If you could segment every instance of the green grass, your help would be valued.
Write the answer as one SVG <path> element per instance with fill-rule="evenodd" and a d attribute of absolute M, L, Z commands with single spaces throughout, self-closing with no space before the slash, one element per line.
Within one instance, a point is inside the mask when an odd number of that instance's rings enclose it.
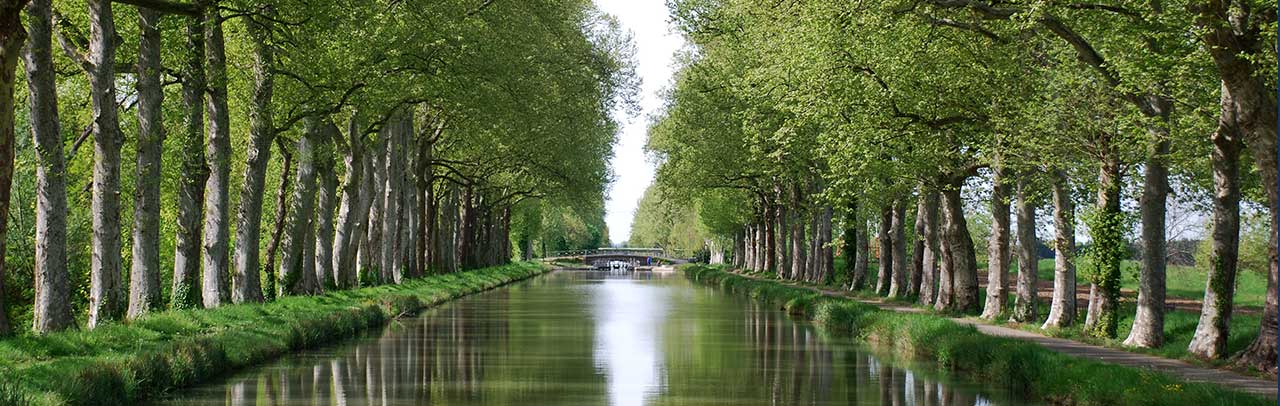
<path fill-rule="evenodd" d="M 159 312 L 125 324 L 112 323 L 89 331 L 69 331 L 45 335 L 24 335 L 0 341 L 0 405 L 129 404 L 236 370 L 256 365 L 287 353 L 354 337 L 395 317 L 411 315 L 428 306 L 544 273 L 547 269 L 531 262 L 405 281 L 401 284 L 333 292 L 322 296 L 286 297 L 267 304 L 223 306 L 218 308 Z"/>
<path fill-rule="evenodd" d="M 1195 300 L 1203 300 L 1207 277 L 1205 270 L 1192 266 L 1170 265 L 1167 267 L 1166 284 L 1167 297 L 1172 298 Z M 1245 270 L 1238 272 L 1235 302 L 1236 306 L 1250 306 L 1259 307 L 1264 304 L 1266 292 L 1266 275 Z M 1138 291 L 1139 262 L 1125 259 L 1122 263 L 1122 289 Z M 1053 281 L 1054 259 L 1039 259 L 1037 266 L 1039 279 L 1043 281 Z M 833 284 L 845 283 L 846 276 L 841 272 L 844 268 L 844 258 L 836 257 L 835 262 L 837 273 Z M 872 258 L 868 267 L 869 277 L 873 280 L 878 263 Z M 1077 257 L 1077 270 L 1084 269 L 1086 259 Z M 1017 273 L 1017 260 L 1012 258 L 1010 273 Z M 987 265 L 984 261 L 977 264 L 978 270 L 985 270 Z M 1081 274 L 1078 283 L 1088 283 Z"/>
<path fill-rule="evenodd" d="M 1208 384 L 1184 382 L 1156 372 L 1107 364 L 1063 355 L 1022 340 L 985 336 L 970 326 L 963 326 L 936 315 L 889 312 L 851 299 L 822 296 L 806 288 L 786 285 L 773 281 L 753 279 L 727 272 L 719 267 L 691 265 L 680 268 L 692 280 L 717 286 L 765 301 L 782 304 L 789 314 L 812 319 L 828 331 L 862 340 L 879 350 L 908 359 L 932 362 L 942 369 L 961 372 L 975 379 L 1006 387 L 1022 398 L 1061 404 L 1103 405 L 1118 404 L 1181 405 L 1225 404 L 1244 405 L 1270 405 L 1274 401 Z"/>
<path fill-rule="evenodd" d="M 1121 305 L 1117 337 L 1113 339 L 1096 338 L 1085 333 L 1079 324 L 1084 322 L 1084 306 L 1078 307 L 1077 325 L 1062 329 L 1040 330 L 1040 323 L 1006 324 L 1024 330 L 1116 349 L 1182 360 L 1198 365 L 1221 368 L 1227 364 L 1226 360 L 1206 360 L 1198 358 L 1187 351 L 1199 320 L 1199 311 L 1167 310 L 1165 322 L 1165 343 L 1157 348 L 1136 348 L 1124 346 L 1123 341 L 1130 332 L 1136 311 L 1136 306 L 1132 298 L 1126 298 Z M 1169 266 L 1167 279 L 1168 297 L 1198 300 L 1202 299 L 1206 274 L 1198 268 L 1183 266 Z M 1232 318 L 1227 348 L 1228 354 L 1233 354 L 1247 347 L 1257 336 L 1261 315 L 1236 312 Z M 1250 272 L 1241 272 L 1238 280 L 1236 305 L 1261 306 L 1266 290 L 1265 276 Z M 854 297 L 866 299 L 879 299 L 892 303 L 914 305 L 916 300 L 913 296 L 886 300 L 873 292 L 875 261 L 869 267 L 870 285 L 857 292 L 851 292 Z M 1136 289 L 1139 264 L 1135 261 L 1125 261 L 1122 265 L 1122 288 L 1127 289 Z M 1042 259 L 1038 265 L 1038 276 L 1043 281 L 1053 281 L 1053 259 Z M 1042 300 L 1038 309 L 1040 322 L 1046 319 L 1049 311 L 1049 303 Z M 838 279 L 833 284 L 821 286 L 804 285 L 836 290 L 843 281 Z M 1004 324 L 1008 315 L 1003 315 L 997 319 L 996 324 Z M 1088 282 L 1082 277 L 1076 281 L 1081 286 L 1087 286 Z M 771 274 L 761 273 L 755 275 L 772 279 L 776 277 Z M 986 291 L 982 288 L 979 297 L 986 298 Z M 1016 272 L 1016 261 L 1011 267 L 1011 272 Z M 986 264 L 979 264 L 979 269 L 985 269 Z M 1012 298 L 1008 308 L 1012 308 Z M 931 308 L 926 310 L 935 313 Z"/>
<path fill-rule="evenodd" d="M 1190 266 L 1168 265 L 1166 276 L 1166 287 L 1167 297 L 1202 301 L 1207 280 L 1207 273 L 1202 269 Z M 1242 270 L 1238 273 L 1235 302 L 1236 306 L 1263 306 L 1266 292 L 1266 275 Z M 1138 279 L 1140 266 L 1137 261 L 1124 260 L 1121 267 L 1122 279 L 1122 289 L 1136 291 L 1138 287 Z M 1041 259 L 1038 264 L 1038 277 L 1042 280 L 1053 281 L 1054 259 Z M 1077 270 L 1084 270 L 1087 259 L 1077 259 Z M 1011 266 L 1011 272 L 1016 272 L 1016 259 Z M 1088 284 L 1081 274 L 1079 283 Z M 980 269 L 985 269 L 985 264 L 980 264 Z"/>

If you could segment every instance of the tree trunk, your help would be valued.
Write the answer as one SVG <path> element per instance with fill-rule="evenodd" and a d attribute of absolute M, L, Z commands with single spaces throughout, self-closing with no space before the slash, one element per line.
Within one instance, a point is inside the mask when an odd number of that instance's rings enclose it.
<path fill-rule="evenodd" d="M 809 239 L 812 243 L 808 248 L 807 256 L 804 270 L 802 276 L 806 281 L 812 281 L 816 275 L 820 273 L 821 247 L 821 224 L 820 219 L 821 213 L 819 209 L 815 207 L 809 214 L 807 219 L 800 220 L 808 222 Z"/>
<path fill-rule="evenodd" d="M 216 0 L 207 6 L 201 18 L 203 23 L 208 87 L 206 106 L 208 143 L 206 147 L 206 156 L 209 173 L 205 184 L 204 209 L 202 297 L 202 304 L 207 308 L 218 307 L 229 299 L 229 258 L 230 214 L 229 201 L 231 145 L 228 100 L 228 85 L 224 38 L 221 18 Z"/>
<path fill-rule="evenodd" d="M 1060 169 L 1053 172 L 1053 194 L 1055 234 L 1054 248 L 1055 252 L 1054 290 L 1052 296 L 1050 313 L 1041 328 L 1063 328 L 1073 324 L 1076 314 L 1076 270 L 1072 259 L 1075 250 L 1074 217 L 1074 206 L 1068 187 L 1066 175 Z"/>
<path fill-rule="evenodd" d="M 892 258 L 892 244 L 891 235 L 893 212 L 893 207 L 890 205 L 882 207 L 880 222 L 878 229 L 878 271 L 875 292 L 880 295 L 888 295 L 891 286 L 892 270 L 893 263 Z"/>
<path fill-rule="evenodd" d="M 946 240 L 948 221 L 945 211 L 941 206 L 941 195 L 939 191 L 939 214 L 935 241 L 939 248 L 939 266 L 938 287 L 934 304 L 934 309 L 938 311 L 948 311 L 953 308 L 955 301 L 955 273 L 954 258 L 951 245 Z"/>
<path fill-rule="evenodd" d="M 778 240 L 776 245 L 777 271 L 779 278 L 796 278 L 800 275 L 795 275 L 790 272 L 792 262 L 789 256 L 791 253 L 791 239 L 789 233 L 791 229 L 789 222 L 790 218 L 793 214 L 789 212 L 783 204 L 779 204 L 777 213 L 775 215 L 775 226 Z M 775 185 L 774 195 L 779 202 L 785 201 L 781 186 Z M 797 204 L 797 200 L 791 200 L 792 204 Z"/>
<path fill-rule="evenodd" d="M 474 264 L 471 260 L 474 248 L 473 243 L 475 216 L 475 208 L 473 202 L 473 190 L 471 185 L 467 185 L 461 192 L 458 203 L 459 217 L 459 223 L 457 237 L 456 253 L 456 258 L 460 263 L 460 269 L 465 270 L 474 268 Z"/>
<path fill-rule="evenodd" d="M 402 141 L 407 113 L 403 111 L 395 113 L 384 129 L 388 141 L 385 146 L 386 158 L 384 164 L 385 177 L 382 189 L 383 197 L 382 238 L 380 262 L 380 274 L 383 282 L 389 282 L 400 283 L 401 273 L 397 266 L 396 258 L 400 228 L 400 181 L 402 177 Z"/>
<path fill-rule="evenodd" d="M 1168 179 L 1168 170 L 1165 157 L 1169 152 L 1170 144 L 1167 138 L 1168 134 L 1159 134 L 1163 137 L 1157 144 L 1146 163 L 1146 169 L 1144 190 L 1140 200 L 1142 223 L 1142 268 L 1140 273 L 1136 315 L 1131 331 L 1124 344 L 1130 346 L 1153 348 L 1161 346 L 1164 340 L 1164 310 L 1166 291 L 1166 200 L 1169 192 Z"/>
<path fill-rule="evenodd" d="M 442 230 L 443 236 L 442 241 L 446 247 L 440 251 L 447 256 L 445 263 L 447 266 L 447 272 L 452 273 L 458 272 L 460 267 L 460 254 L 461 246 L 460 241 L 461 227 L 459 227 L 460 215 L 460 192 L 457 184 L 450 184 L 449 191 L 445 199 L 444 209 L 441 216 L 442 220 L 447 220 L 447 228 Z"/>
<path fill-rule="evenodd" d="M 1010 321 L 1025 323 L 1038 319 L 1038 298 L 1037 294 L 1038 284 L 1038 257 L 1037 253 L 1038 243 L 1036 235 L 1036 208 L 1028 196 L 1030 192 L 1028 179 L 1029 171 L 1019 176 L 1016 192 L 1017 222 L 1017 248 L 1018 264 L 1017 289 L 1014 306 Z"/>
<path fill-rule="evenodd" d="M 1241 192 L 1239 177 L 1239 158 L 1241 147 L 1241 136 L 1229 89 L 1224 86 L 1222 96 L 1222 109 L 1218 128 L 1211 136 L 1213 147 L 1210 159 L 1214 178 L 1214 190 L 1211 249 L 1208 264 L 1208 274 L 1205 293 L 1198 325 L 1188 350 L 1191 354 L 1208 359 L 1217 359 L 1225 357 L 1236 284 L 1239 242 L 1239 211 Z"/>
<path fill-rule="evenodd" d="M 845 260 L 844 269 L 841 270 L 845 275 L 851 290 L 857 289 L 857 285 L 859 281 L 856 277 L 854 269 L 857 259 L 857 228 L 856 203 L 852 202 L 846 207 L 844 215 L 841 254 Z"/>
<path fill-rule="evenodd" d="M 139 132 L 137 141 L 136 182 L 134 209 L 134 223 L 128 311 L 128 319 L 134 319 L 162 306 L 159 269 L 160 265 L 159 253 L 161 158 L 162 146 L 165 136 L 162 120 L 163 91 L 160 81 L 161 65 L 160 52 L 162 47 L 159 28 L 161 14 L 154 10 L 138 7 L 141 38 L 138 54 L 137 69 L 137 89 Z"/>
<path fill-rule="evenodd" d="M 791 223 L 791 254 L 790 273 L 793 279 L 804 274 L 807 258 L 806 249 L 805 223 L 803 220 L 804 215 L 802 210 L 796 209 Z M 791 188 L 791 194 L 792 200 L 798 202 L 800 193 L 798 185 Z"/>
<path fill-rule="evenodd" d="M 419 274 L 425 274 L 429 272 L 434 260 L 432 251 L 436 227 L 434 183 L 434 169 L 432 165 L 434 142 L 443 130 L 443 125 L 437 122 L 435 130 L 428 138 L 419 141 L 416 162 L 417 166 L 416 175 L 418 223 L 418 233 L 416 253 L 420 269 Z M 529 246 L 522 244 L 520 248 L 522 252 L 522 259 L 527 261 L 531 259 Z M 531 240 L 527 238 L 522 242 L 531 244 Z"/>
<path fill-rule="evenodd" d="M 182 159 L 182 171 L 178 189 L 178 199 L 177 232 L 175 238 L 174 266 L 170 305 L 171 309 L 185 309 L 197 307 L 200 301 L 198 287 L 199 274 L 201 270 L 201 247 L 204 183 L 209 175 L 205 166 L 204 143 L 204 95 L 206 86 L 204 67 L 204 28 L 199 17 L 189 17 L 186 22 L 187 59 L 182 72 L 182 89 L 184 113 L 184 130 L 179 140 Z"/>
<path fill-rule="evenodd" d="M 868 270 L 870 257 L 869 250 L 869 236 L 867 232 L 867 222 L 859 218 L 854 226 L 857 227 L 857 233 L 856 250 L 857 248 L 856 263 L 854 266 L 854 276 L 855 280 L 854 289 L 861 290 L 866 284 L 866 280 L 868 276 Z"/>
<path fill-rule="evenodd" d="M 415 189 L 413 184 L 415 161 L 415 156 L 412 152 L 412 142 L 416 131 L 413 127 L 410 114 L 410 119 L 407 129 L 402 136 L 401 153 L 402 159 L 400 175 L 400 235 L 397 246 L 397 268 L 401 281 L 405 278 L 416 277 L 415 263 L 416 251 L 416 243 L 414 239 L 417 234 Z"/>
<path fill-rule="evenodd" d="M 891 299 L 905 294 L 907 287 L 907 262 L 906 249 L 907 243 L 905 233 L 906 214 L 905 209 L 906 204 L 904 199 L 895 199 L 892 205 L 890 226 L 892 275 L 888 295 Z"/>
<path fill-rule="evenodd" d="M 825 284 L 829 283 L 834 272 L 835 267 L 834 260 L 834 248 L 832 242 L 833 229 L 832 224 L 834 213 L 833 207 L 825 206 L 822 213 L 821 230 L 821 263 L 822 264 L 821 273 L 818 282 Z"/>
<path fill-rule="evenodd" d="M 777 272 L 776 249 L 777 242 L 776 237 L 777 232 L 776 227 L 776 218 L 778 211 L 777 205 L 770 201 L 766 201 L 766 212 L 762 227 L 763 231 L 763 262 L 761 272 L 773 273 Z"/>
<path fill-rule="evenodd" d="M 304 136 L 297 141 L 297 185 L 294 190 L 286 225 L 286 233 L 281 245 L 281 259 L 278 269 L 277 295 L 282 296 L 289 294 L 299 295 L 313 293 L 316 281 L 314 274 L 307 274 L 305 263 L 314 259 L 305 257 L 304 253 L 308 238 L 313 233 L 316 198 L 316 149 L 320 141 L 320 129 L 316 119 L 310 118 L 305 120 Z M 281 176 L 289 176 L 288 172 Z"/>
<path fill-rule="evenodd" d="M 958 177 L 942 193 L 942 212 L 944 219 L 944 240 L 951 256 L 952 278 L 954 301 L 952 309 L 961 312 L 979 312 L 979 293 L 976 268 L 976 256 L 971 236 L 964 216 L 961 189 L 965 179 Z"/>
<path fill-rule="evenodd" d="M 269 44 L 273 29 L 270 22 L 271 7 L 267 6 L 264 12 L 269 17 L 251 18 L 247 21 L 247 31 L 253 43 L 253 98 L 250 108 L 250 137 L 237 217 L 237 231 L 235 243 L 235 273 L 232 283 L 232 300 L 236 303 L 262 302 L 263 297 L 259 273 L 259 251 L 262 210 L 267 165 L 270 159 L 270 148 L 275 135 L 272 100 L 274 84 L 274 52 Z"/>
<path fill-rule="evenodd" d="M 912 259 L 909 269 L 908 296 L 915 296 L 919 297 L 924 279 L 923 266 L 923 258 L 925 242 L 924 235 L 924 225 L 925 221 L 924 209 L 925 187 L 922 183 L 918 188 L 918 195 L 915 210 L 917 212 L 913 226 L 913 247 L 911 255 Z"/>
<path fill-rule="evenodd" d="M 320 139 L 316 151 L 316 167 L 319 187 L 318 194 L 317 212 L 314 218 L 317 223 L 314 242 L 315 247 L 314 266 L 317 291 L 336 286 L 334 275 L 333 261 L 335 235 L 334 210 L 338 202 L 337 189 L 338 181 L 334 166 L 334 141 L 341 133 L 330 120 L 325 119 L 322 124 Z"/>
<path fill-rule="evenodd" d="M 282 167 L 280 179 L 276 193 L 274 222 L 273 231 L 268 242 L 266 261 L 263 267 L 263 271 L 267 276 L 265 290 L 268 300 L 276 297 L 278 277 L 276 271 L 277 260 L 281 243 L 287 223 L 287 218 L 290 206 L 288 202 L 292 168 L 293 156 L 284 143 L 284 138 L 276 138 L 275 142 L 282 158 Z"/>
<path fill-rule="evenodd" d="M 1096 211 L 1090 219 L 1089 226 L 1093 244 L 1090 251 L 1091 281 L 1089 306 L 1086 316 L 1085 329 L 1096 337 L 1107 338 L 1114 338 L 1117 330 L 1120 287 L 1120 264 L 1126 249 L 1123 238 L 1121 204 L 1120 200 L 1121 182 L 1120 162 L 1108 139 L 1104 144 L 1105 152 L 1100 166 L 1098 196 Z M 1163 243 L 1163 229 L 1158 240 Z M 1159 204 L 1163 205 L 1163 200 L 1159 200 Z M 1163 210 L 1159 214 L 1163 219 Z"/>
<path fill-rule="evenodd" d="M 384 163 L 387 158 L 385 154 L 385 149 L 387 141 L 385 131 L 380 131 L 366 156 L 365 178 L 368 183 L 362 186 L 363 196 L 367 196 L 365 203 L 368 213 L 363 226 L 365 235 L 357 259 L 357 267 L 360 277 L 381 283 L 380 261 L 381 257 L 383 213 L 384 207 L 384 194 L 381 190 L 386 178 Z"/>
<path fill-rule="evenodd" d="M 16 157 L 15 152 L 15 100 L 16 68 L 21 49 L 26 40 L 26 33 L 22 27 L 20 14 L 26 0 L 2 0 L 0 4 L 0 337 L 12 335 L 12 328 L 9 321 L 5 304 L 5 290 L 8 220 L 10 207 L 12 182 Z"/>
<path fill-rule="evenodd" d="M 939 254 L 938 234 L 939 222 L 938 208 L 939 204 L 939 196 L 938 191 L 922 187 L 918 215 L 923 221 L 923 229 L 919 237 L 923 242 L 921 259 L 922 273 L 918 304 L 926 306 L 933 305 L 936 301 L 940 291 L 939 284 L 940 276 L 937 261 Z"/>
<path fill-rule="evenodd" d="M 342 195 L 339 210 L 334 242 L 334 259 L 335 282 L 338 287 L 345 289 L 354 288 L 358 283 L 355 270 L 355 255 L 358 249 L 358 242 L 362 239 L 359 230 L 362 195 L 361 187 L 364 177 L 363 151 L 362 135 L 354 117 L 349 124 L 344 161 L 345 176 L 341 186 Z"/>
<path fill-rule="evenodd" d="M 116 102 L 115 69 L 116 35 L 111 1 L 107 0 L 89 0 L 90 35 L 89 46 L 90 81 L 93 116 L 94 153 L 92 210 L 93 226 L 90 297 L 87 326 L 92 329 L 104 322 L 119 319 L 125 314 L 125 304 L 121 270 L 120 177 L 121 149 L 123 142 L 119 127 Z"/>
<path fill-rule="evenodd" d="M 993 167 L 993 184 L 991 201 L 992 207 L 992 229 L 988 244 L 988 273 L 987 296 L 981 319 L 993 320 L 1005 312 L 1005 308 L 1008 301 L 1008 279 L 1010 252 L 1010 217 L 1009 186 L 1004 178 L 1004 169 L 998 161 Z"/>
<path fill-rule="evenodd" d="M 1272 64 L 1268 54 L 1273 51 L 1274 41 L 1263 40 L 1270 37 L 1262 32 L 1271 28 L 1266 22 L 1274 16 L 1256 16 L 1252 13 L 1272 13 L 1269 8 L 1242 9 L 1233 2 L 1218 1 L 1207 4 L 1200 8 L 1201 14 L 1195 23 L 1203 29 L 1205 43 L 1231 96 L 1231 108 L 1235 113 L 1246 145 L 1251 150 L 1266 193 L 1271 225 L 1268 252 L 1268 287 L 1257 338 L 1232 360 L 1235 366 L 1259 370 L 1274 376 L 1277 372 L 1277 347 L 1278 313 L 1277 280 L 1280 269 L 1277 248 L 1277 232 L 1280 228 L 1280 192 L 1277 188 L 1279 146 L 1277 139 L 1277 99 L 1271 79 L 1257 72 L 1264 69 L 1253 64 Z"/>
<path fill-rule="evenodd" d="M 30 42 L 23 51 L 24 65 L 29 90 L 30 122 L 34 140 L 37 161 L 36 176 L 36 223 L 35 236 L 33 329 L 38 335 L 76 327 L 71 311 L 70 291 L 66 252 L 66 178 L 60 122 L 58 117 L 55 66 L 52 60 L 52 19 L 51 0 L 33 0 L 27 7 Z"/>

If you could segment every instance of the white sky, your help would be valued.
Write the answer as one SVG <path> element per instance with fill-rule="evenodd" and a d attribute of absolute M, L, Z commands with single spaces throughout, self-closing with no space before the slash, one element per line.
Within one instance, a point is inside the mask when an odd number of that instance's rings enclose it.
<path fill-rule="evenodd" d="M 634 212 L 645 189 L 653 181 L 655 169 L 644 153 L 643 148 L 647 135 L 648 117 L 661 107 L 660 90 L 669 84 L 673 71 L 672 58 L 675 52 L 683 46 L 683 39 L 668 27 L 668 12 L 664 0 L 594 0 L 597 7 L 604 12 L 615 16 L 625 29 L 632 32 L 637 46 L 637 72 L 642 80 L 640 105 L 642 109 L 641 115 L 624 124 L 619 143 L 615 148 L 615 155 L 610 164 L 617 177 L 609 192 L 606 203 L 606 218 L 611 242 L 620 243 L 628 239 Z"/>

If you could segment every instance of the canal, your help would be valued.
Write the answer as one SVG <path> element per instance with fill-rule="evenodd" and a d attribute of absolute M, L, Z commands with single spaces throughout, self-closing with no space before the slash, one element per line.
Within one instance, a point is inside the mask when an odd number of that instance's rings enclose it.
<path fill-rule="evenodd" d="M 1014 405 L 1000 391 L 891 366 L 846 339 L 828 338 L 807 323 L 794 321 L 775 308 L 708 287 L 694 285 L 680 275 L 643 272 L 561 271 L 445 304 L 415 317 L 399 320 L 378 333 L 326 349 L 300 353 L 208 385 L 193 388 L 158 403 L 178 405 L 398 405 L 421 404 L 462 405 L 849 405 Z"/>

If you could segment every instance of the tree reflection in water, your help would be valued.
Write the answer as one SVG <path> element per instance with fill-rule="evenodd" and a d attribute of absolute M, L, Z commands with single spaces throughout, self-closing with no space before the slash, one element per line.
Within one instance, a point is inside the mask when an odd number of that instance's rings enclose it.
<path fill-rule="evenodd" d="M 1012 404 L 1001 392 L 894 367 L 845 339 L 827 337 L 806 323 L 796 322 L 774 307 L 716 289 L 691 284 L 680 276 L 618 271 L 612 272 L 560 272 L 447 304 L 416 317 L 395 322 L 379 334 L 342 346 L 298 354 L 277 363 L 232 377 L 225 382 L 195 388 L 167 402 L 174 404 L 243 405 L 391 405 L 414 404 L 484 405 L 494 404 L 541 405 L 881 405 L 924 406 Z"/>

